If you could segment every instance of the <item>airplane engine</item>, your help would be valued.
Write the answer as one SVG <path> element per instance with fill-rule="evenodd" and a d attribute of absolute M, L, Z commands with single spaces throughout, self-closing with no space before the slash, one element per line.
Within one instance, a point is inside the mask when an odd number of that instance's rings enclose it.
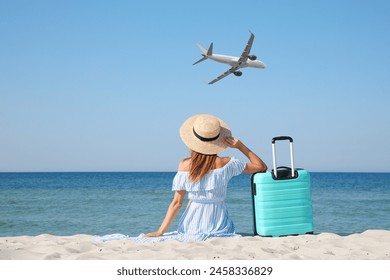
<path fill-rule="evenodd" d="M 242 76 L 242 72 L 240 71 L 236 71 L 232 73 L 236 76 Z"/>
<path fill-rule="evenodd" d="M 257 58 L 257 56 L 255 55 L 249 55 L 248 58 L 253 61 L 254 60 L 258 59 Z"/>

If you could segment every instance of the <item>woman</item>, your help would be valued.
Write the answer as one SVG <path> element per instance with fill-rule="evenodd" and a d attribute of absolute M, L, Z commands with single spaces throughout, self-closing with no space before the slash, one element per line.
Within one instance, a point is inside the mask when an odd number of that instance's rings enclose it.
<path fill-rule="evenodd" d="M 234 225 L 229 216 L 224 200 L 226 196 L 227 184 L 232 177 L 244 173 L 266 172 L 267 168 L 266 164 L 240 141 L 232 137 L 231 131 L 225 122 L 211 115 L 203 114 L 193 116 L 186 120 L 180 128 L 180 135 L 184 144 L 191 150 L 191 157 L 185 159 L 180 162 L 177 173 L 173 181 L 174 197 L 167 211 L 165 218 L 157 231 L 148 233 L 143 237 L 154 237 L 154 241 L 173 239 L 183 241 L 204 240 L 210 237 L 226 237 L 235 235 Z M 226 157 L 222 158 L 217 155 L 227 147 L 238 149 L 249 159 L 249 163 L 244 163 L 233 157 Z M 172 233 L 164 234 L 176 217 L 180 210 L 187 192 L 189 197 L 189 203 L 179 222 L 178 230 Z"/>

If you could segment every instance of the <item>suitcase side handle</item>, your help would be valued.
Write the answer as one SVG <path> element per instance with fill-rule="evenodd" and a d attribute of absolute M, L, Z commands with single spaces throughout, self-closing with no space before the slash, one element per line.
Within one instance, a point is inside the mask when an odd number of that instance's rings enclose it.
<path fill-rule="evenodd" d="M 275 144 L 276 141 L 281 141 L 288 140 L 290 143 L 290 152 L 291 170 L 291 178 L 294 178 L 295 176 L 294 160 L 293 147 L 293 141 L 292 137 L 288 136 L 277 136 L 279 137 L 274 137 L 272 140 L 272 147 L 273 165 L 273 172 L 274 178 L 278 178 L 277 175 L 277 170 Z"/>

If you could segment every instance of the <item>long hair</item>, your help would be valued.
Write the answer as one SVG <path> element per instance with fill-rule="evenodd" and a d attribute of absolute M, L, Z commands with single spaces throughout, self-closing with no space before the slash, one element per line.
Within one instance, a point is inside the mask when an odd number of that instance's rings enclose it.
<path fill-rule="evenodd" d="M 191 150 L 191 159 L 189 176 L 189 180 L 193 182 L 197 182 L 200 181 L 203 176 L 213 169 L 215 169 L 215 164 L 217 156 L 216 154 L 214 155 L 207 155 L 196 152 Z"/>

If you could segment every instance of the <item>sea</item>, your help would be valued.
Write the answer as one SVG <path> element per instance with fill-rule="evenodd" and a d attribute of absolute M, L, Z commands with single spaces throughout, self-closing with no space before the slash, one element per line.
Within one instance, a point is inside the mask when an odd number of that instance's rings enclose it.
<path fill-rule="evenodd" d="M 9 173 L 2 172 L 0 176 L 0 236 L 13 236 L 49 234 L 62 236 L 79 234 L 100 235 L 119 233 L 131 236 L 138 236 L 139 234 L 157 230 L 164 217 L 173 196 L 171 188 L 174 172 L 119 172 Z M 314 229 L 315 233 L 328 232 L 344 235 L 362 232 L 369 229 L 379 229 L 390 230 L 390 173 L 332 173 L 310 172 Z M 230 216 L 236 227 L 236 232 L 245 235 L 253 235 L 253 216 L 251 190 L 251 175 L 241 174 L 230 181 L 226 202 Z M 179 216 L 168 230 L 175 231 Z"/>

